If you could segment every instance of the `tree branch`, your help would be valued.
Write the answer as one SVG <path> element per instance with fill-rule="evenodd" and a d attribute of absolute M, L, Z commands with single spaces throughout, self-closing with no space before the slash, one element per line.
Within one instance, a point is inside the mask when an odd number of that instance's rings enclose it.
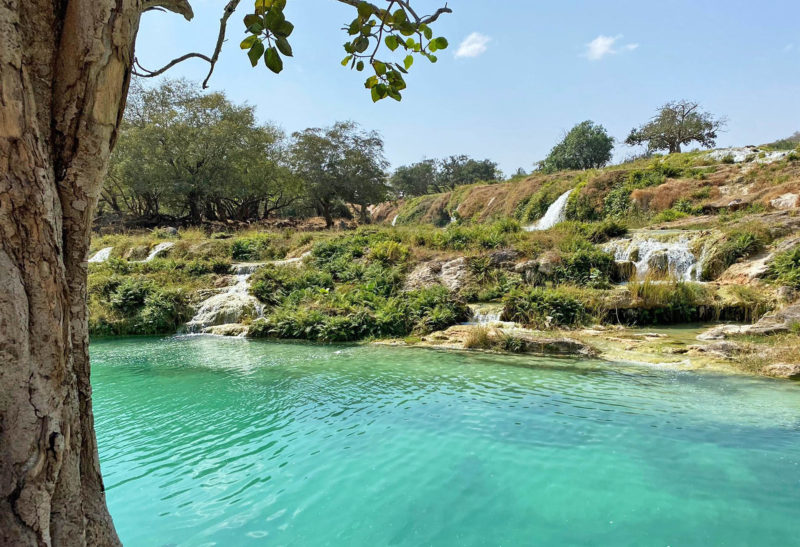
<path fill-rule="evenodd" d="M 443 14 L 448 13 L 452 13 L 452 9 L 449 8 L 446 3 L 444 7 L 438 9 L 434 14 L 427 16 L 419 17 L 410 6 L 410 2 L 407 0 L 396 0 L 414 20 L 415 25 L 424 24 L 429 24 L 435 21 Z M 340 2 L 357 8 L 362 2 L 361 0 L 337 0 Z M 370 3 L 370 6 L 375 14 L 381 9 Z"/>
<path fill-rule="evenodd" d="M 230 0 L 224 9 L 220 22 L 220 27 L 215 49 L 210 57 L 200 53 L 194 52 L 186 54 L 171 61 L 162 68 L 152 71 L 145 69 L 135 57 L 133 74 L 142 77 L 154 77 L 163 73 L 179 63 L 192 58 L 199 58 L 209 63 L 210 67 L 207 75 L 202 84 L 205 90 L 208 86 L 208 82 L 213 72 L 225 40 L 226 30 L 228 20 L 241 0 Z M 150 0 L 143 5 L 143 11 L 162 8 L 181 13 L 189 20 L 193 14 L 191 8 L 186 0 Z M 179 9 L 188 9 L 189 16 Z"/>

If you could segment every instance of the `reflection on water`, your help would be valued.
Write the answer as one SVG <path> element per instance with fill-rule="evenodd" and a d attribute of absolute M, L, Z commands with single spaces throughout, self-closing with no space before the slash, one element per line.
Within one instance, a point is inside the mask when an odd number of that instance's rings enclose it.
<path fill-rule="evenodd" d="M 792 544 L 800 511 L 800 385 L 763 379 L 654 370 L 586 361 L 448 353 L 420 349 L 282 344 L 204 337 L 96 341 L 92 345 L 95 408 L 101 458 L 111 513 L 125 545 L 238 545 L 271 543 L 283 545 L 337 545 L 636 544 L 687 545 Z"/>

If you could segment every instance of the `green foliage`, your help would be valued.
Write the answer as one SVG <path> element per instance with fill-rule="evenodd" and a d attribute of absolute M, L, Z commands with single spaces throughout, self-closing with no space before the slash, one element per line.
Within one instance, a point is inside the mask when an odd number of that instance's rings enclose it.
<path fill-rule="evenodd" d="M 419 196 L 429 193 L 438 193 L 452 190 L 457 187 L 484 181 L 492 181 L 500 178 L 502 174 L 499 170 L 496 163 L 488 159 L 477 160 L 464 155 L 457 155 L 438 160 L 428 159 L 406 166 L 398 167 L 390 179 L 390 185 L 396 195 L 403 197 Z"/>
<path fill-rule="evenodd" d="M 374 74 L 366 79 L 365 87 L 370 90 L 374 102 L 389 96 L 399 101 L 406 86 L 403 75 L 407 73 L 414 61 L 415 55 L 426 57 L 432 64 L 438 60 L 434 53 L 448 47 L 448 41 L 443 37 L 434 37 L 430 25 L 442 13 L 451 12 L 449 8 L 441 8 L 435 15 L 419 18 L 407 2 L 400 4 L 389 3 L 397 8 L 393 13 L 367 2 L 353 3 L 356 8 L 356 17 L 345 28 L 350 38 L 343 46 L 347 54 L 341 63 L 360 72 L 370 65 Z M 269 70 L 277 74 L 283 70 L 282 55 L 289 57 L 294 53 L 288 40 L 295 26 L 283 15 L 287 0 L 256 0 L 254 10 L 244 16 L 244 25 L 247 35 L 240 45 L 241 49 L 246 50 L 251 63 L 255 67 L 262 58 Z M 402 63 L 375 58 L 378 51 L 384 45 L 390 51 L 403 56 Z"/>
<path fill-rule="evenodd" d="M 592 247 L 579 249 L 562 257 L 561 263 L 556 267 L 551 279 L 554 283 L 567 283 L 592 287 L 603 287 L 608 286 L 614 267 L 614 257 L 596 247 Z"/>
<path fill-rule="evenodd" d="M 514 321 L 529 327 L 540 328 L 577 326 L 587 321 L 588 317 L 583 303 L 572 296 L 557 289 L 530 288 L 517 290 L 507 295 L 504 301 L 503 320 Z"/>
<path fill-rule="evenodd" d="M 800 289 L 800 245 L 793 248 L 777 254 L 769 268 L 768 272 L 768 276 L 779 284 L 790 286 L 796 289 Z"/>
<path fill-rule="evenodd" d="M 724 241 L 714 247 L 704 264 L 702 274 L 703 280 L 713 280 L 738 260 L 752 256 L 763 250 L 771 240 L 770 232 L 764 225 L 751 224 L 733 230 L 726 234 Z"/>
<path fill-rule="evenodd" d="M 385 265 L 389 265 L 398 264 L 406 261 L 410 254 L 408 247 L 395 241 L 382 241 L 374 244 L 370 250 L 370 259 L 375 260 Z"/>
<path fill-rule="evenodd" d="M 659 282 L 647 280 L 643 281 L 633 281 L 627 285 L 636 306 L 632 309 L 632 321 L 641 324 L 666 324 L 686 322 L 690 322 L 709 318 L 700 313 L 700 307 L 711 309 L 711 302 L 707 289 L 700 284 L 677 281 Z"/>
<path fill-rule="evenodd" d="M 278 239 L 269 234 L 258 234 L 253 236 L 234 239 L 231 249 L 232 258 L 237 261 L 255 261 L 279 259 L 285 257 L 287 250 L 285 242 Z"/>
<path fill-rule="evenodd" d="M 675 208 L 671 208 L 662 211 L 653 217 L 653 222 L 669 222 L 690 216 L 685 212 L 681 211 Z"/>
<path fill-rule="evenodd" d="M 682 100 L 667 103 L 660 107 L 658 113 L 654 119 L 638 128 L 632 130 L 626 140 L 626 144 L 633 146 L 646 144 L 648 151 L 667 150 L 671 153 L 681 152 L 681 146 L 697 140 L 704 147 L 714 147 L 718 132 L 724 127 L 725 121 L 699 109 L 698 103 Z"/>
<path fill-rule="evenodd" d="M 250 293 L 265 304 L 276 305 L 282 302 L 287 296 L 295 291 L 302 290 L 316 291 L 322 293 L 333 288 L 333 278 L 329 273 L 309 268 L 298 268 L 292 265 L 282 266 L 274 266 L 268 265 L 259 269 L 251 276 Z"/>
<path fill-rule="evenodd" d="M 609 135 L 603 126 L 587 120 L 573 127 L 557 145 L 553 147 L 546 159 L 539 163 L 539 169 L 547 173 L 569 169 L 583 169 L 598 168 L 606 165 L 611 158 L 611 154 L 614 144 L 614 139 Z"/>
<path fill-rule="evenodd" d="M 146 279 L 139 277 L 128 277 L 121 281 L 117 286 L 110 298 L 110 308 L 124 315 L 131 315 L 137 312 L 144 306 L 145 300 L 152 288 L 151 283 Z"/>

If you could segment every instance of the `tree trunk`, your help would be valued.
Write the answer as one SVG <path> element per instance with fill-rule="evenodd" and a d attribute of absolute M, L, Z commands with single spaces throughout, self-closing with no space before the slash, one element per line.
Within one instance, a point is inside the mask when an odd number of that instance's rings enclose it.
<path fill-rule="evenodd" d="M 86 294 L 88 249 L 91 221 L 127 94 L 134 43 L 140 16 L 141 0 L 0 0 L 0 333 L 0 545 L 119 545 L 106 505 L 93 423 L 89 368 Z"/>

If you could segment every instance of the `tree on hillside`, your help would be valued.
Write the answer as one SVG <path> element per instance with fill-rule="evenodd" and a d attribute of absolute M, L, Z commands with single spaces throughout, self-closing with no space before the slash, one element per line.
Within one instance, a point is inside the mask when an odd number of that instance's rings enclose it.
<path fill-rule="evenodd" d="M 603 126 L 588 120 L 575 125 L 560 142 L 553 147 L 547 158 L 539 163 L 539 169 L 545 172 L 552 172 L 569 169 L 586 169 L 602 167 L 608 163 L 612 156 L 611 152 L 614 146 L 614 139 L 609 135 Z"/>
<path fill-rule="evenodd" d="M 213 54 L 190 53 L 177 58 L 161 69 L 146 72 L 134 59 L 134 43 L 143 11 L 168 10 L 192 19 L 193 12 L 188 0 L 11 0 L 0 3 L 0 81 L 3 85 L 0 124 L 0 290 L 0 387 L 0 545 L 114 546 L 120 544 L 106 506 L 95 437 L 89 368 L 87 312 L 87 257 L 92 218 L 123 114 L 131 73 L 157 75 L 185 59 L 202 59 L 213 70 L 226 36 L 227 24 L 240 0 L 230 0 L 225 6 Z M 429 25 L 449 9 L 441 8 L 428 17 L 417 17 L 417 0 L 398 2 L 392 15 L 372 3 L 338 0 L 357 9 L 356 17 L 348 27 L 347 51 L 356 69 L 371 68 L 375 73 L 368 82 L 373 99 L 396 97 L 405 86 L 401 75 L 417 55 L 433 56 L 432 51 L 446 46 L 446 40 L 433 37 Z M 285 0 L 258 3 L 244 25 L 255 38 L 247 53 L 257 64 L 260 41 L 265 61 L 273 71 L 278 68 L 278 49 L 286 56 L 291 52 L 287 39 L 293 27 L 282 15 Z M 401 64 L 375 58 L 382 41 L 388 49 L 412 55 Z"/>
<path fill-rule="evenodd" d="M 701 110 L 699 104 L 692 101 L 682 100 L 667 103 L 659 108 L 658 114 L 649 122 L 631 131 L 625 142 L 631 146 L 646 144 L 648 151 L 666 150 L 670 153 L 680 153 L 682 145 L 695 141 L 708 148 L 715 146 L 718 133 L 725 127 L 726 121 Z"/>
<path fill-rule="evenodd" d="M 451 190 L 460 185 L 470 184 L 481 181 L 491 181 L 503 177 L 496 164 L 488 159 L 476 160 L 465 155 L 458 155 L 448 157 L 438 161 L 436 181 L 434 186 L 436 192 L 441 192 Z"/>
<path fill-rule="evenodd" d="M 406 166 L 399 166 L 392 175 L 389 183 L 395 194 L 399 197 L 409 197 L 423 195 L 429 192 L 432 187 L 436 185 L 437 169 L 435 160 L 428 159 Z"/>
<path fill-rule="evenodd" d="M 129 106 L 121 125 L 118 144 L 111 158 L 108 179 L 100 198 L 113 209 L 120 210 L 122 204 L 137 217 L 157 222 L 165 215 L 182 217 L 192 225 L 204 220 L 251 220 L 264 217 L 291 204 L 300 197 L 300 189 L 296 180 L 281 162 L 283 132 L 275 126 L 257 124 L 253 107 L 234 105 L 222 93 L 200 94 L 197 86 L 187 81 L 166 81 L 156 88 L 146 89 L 139 86 L 131 90 Z"/>
<path fill-rule="evenodd" d="M 488 159 L 476 160 L 465 155 L 455 155 L 439 160 L 425 160 L 406 166 L 398 167 L 390 179 L 390 184 L 395 194 L 401 197 L 414 196 L 449 191 L 460 185 L 470 184 L 481 181 L 491 181 L 503 177 L 496 164 Z"/>
<path fill-rule="evenodd" d="M 293 171 L 301 180 L 307 196 L 319 215 L 325 219 L 327 229 L 333 226 L 333 211 L 338 201 L 357 206 L 362 221 L 367 222 L 367 206 L 385 200 L 387 190 L 385 170 L 388 165 L 383 155 L 383 141 L 376 132 L 363 130 L 355 122 L 339 122 L 328 128 L 310 128 L 294 134 L 290 152 L 290 160 Z"/>

